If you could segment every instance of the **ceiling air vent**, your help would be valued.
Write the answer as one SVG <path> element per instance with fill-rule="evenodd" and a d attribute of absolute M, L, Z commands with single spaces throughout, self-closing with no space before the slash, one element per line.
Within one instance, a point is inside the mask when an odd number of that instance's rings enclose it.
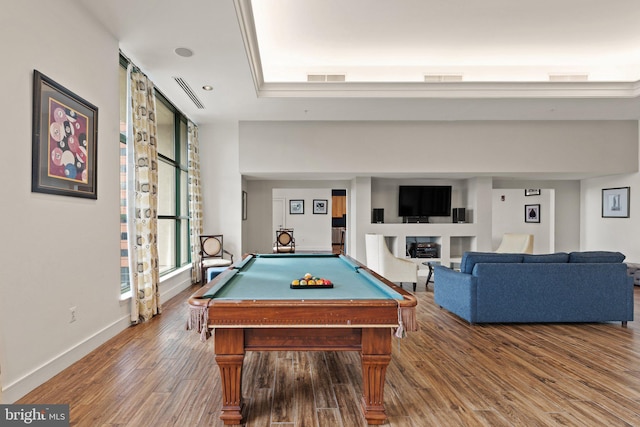
<path fill-rule="evenodd" d="M 307 82 L 346 82 L 346 75 L 342 74 L 307 74 Z"/>
<path fill-rule="evenodd" d="M 460 82 L 464 79 L 462 75 L 454 74 L 424 74 L 424 81 L 429 83 L 436 82 Z"/>
<path fill-rule="evenodd" d="M 549 74 L 549 81 L 554 82 L 581 82 L 588 81 L 588 74 Z"/>
<path fill-rule="evenodd" d="M 180 77 L 173 77 L 176 82 L 183 90 L 196 106 L 199 109 L 204 109 L 205 107 L 185 80 Z"/>

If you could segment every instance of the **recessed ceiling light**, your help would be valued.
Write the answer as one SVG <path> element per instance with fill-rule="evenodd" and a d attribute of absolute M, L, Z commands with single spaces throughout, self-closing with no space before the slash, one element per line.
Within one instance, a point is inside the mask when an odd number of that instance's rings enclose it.
<path fill-rule="evenodd" d="M 206 85 L 202 86 L 202 89 L 206 91 L 212 91 L 213 89 L 213 87 L 209 85 Z"/>
<path fill-rule="evenodd" d="M 181 47 L 174 49 L 174 52 L 178 55 L 182 57 L 190 57 L 193 55 L 193 51 L 187 48 Z"/>

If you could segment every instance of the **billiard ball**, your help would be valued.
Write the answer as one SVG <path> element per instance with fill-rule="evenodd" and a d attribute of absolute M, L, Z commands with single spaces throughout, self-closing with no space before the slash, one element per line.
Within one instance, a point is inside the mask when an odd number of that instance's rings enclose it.
<path fill-rule="evenodd" d="M 66 177 L 71 178 L 75 178 L 77 174 L 77 170 L 74 164 L 68 164 L 65 166 L 65 170 L 64 173 Z"/>
<path fill-rule="evenodd" d="M 64 130 L 61 124 L 57 122 L 55 122 L 50 125 L 50 135 L 55 141 L 59 142 L 63 139 L 64 135 Z"/>
<path fill-rule="evenodd" d="M 51 156 L 53 164 L 57 166 L 61 166 L 62 164 L 62 156 L 63 152 L 62 151 L 59 147 L 55 147 L 51 152 Z"/>

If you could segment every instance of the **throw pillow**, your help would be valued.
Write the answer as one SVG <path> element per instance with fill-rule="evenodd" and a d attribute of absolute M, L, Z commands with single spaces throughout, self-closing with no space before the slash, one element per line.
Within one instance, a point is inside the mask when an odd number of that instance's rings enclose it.
<path fill-rule="evenodd" d="M 619 252 L 603 251 L 584 251 L 580 252 L 573 252 L 569 254 L 569 262 L 574 263 L 619 263 L 624 261 L 625 255 Z"/>
<path fill-rule="evenodd" d="M 537 254 L 533 255 L 529 254 L 523 254 L 523 263 L 567 263 L 569 260 L 569 254 L 564 252 L 558 252 L 560 253 L 546 254 Z"/>
<path fill-rule="evenodd" d="M 521 263 L 523 258 L 522 254 L 501 253 L 485 252 L 465 252 L 463 255 L 460 266 L 460 270 L 462 273 L 471 274 L 476 263 Z"/>

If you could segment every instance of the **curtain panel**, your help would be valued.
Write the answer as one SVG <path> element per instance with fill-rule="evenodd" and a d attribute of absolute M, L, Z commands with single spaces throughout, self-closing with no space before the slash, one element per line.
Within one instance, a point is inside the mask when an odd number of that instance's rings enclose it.
<path fill-rule="evenodd" d="M 200 158 L 199 149 L 198 128 L 193 122 L 188 121 L 188 172 L 190 231 L 190 237 L 192 268 L 192 283 L 202 282 L 205 279 L 201 277 L 200 260 L 200 246 L 199 237 L 203 231 L 203 207 L 200 183 Z"/>
<path fill-rule="evenodd" d="M 146 321 L 162 311 L 159 295 L 159 267 L 157 237 L 158 169 L 156 109 L 156 103 L 153 84 L 144 74 L 130 68 L 131 104 L 130 123 L 127 142 L 129 165 L 128 172 L 130 177 L 128 191 L 129 221 L 129 244 L 132 298 L 131 311 L 131 323 L 137 323 Z"/>

